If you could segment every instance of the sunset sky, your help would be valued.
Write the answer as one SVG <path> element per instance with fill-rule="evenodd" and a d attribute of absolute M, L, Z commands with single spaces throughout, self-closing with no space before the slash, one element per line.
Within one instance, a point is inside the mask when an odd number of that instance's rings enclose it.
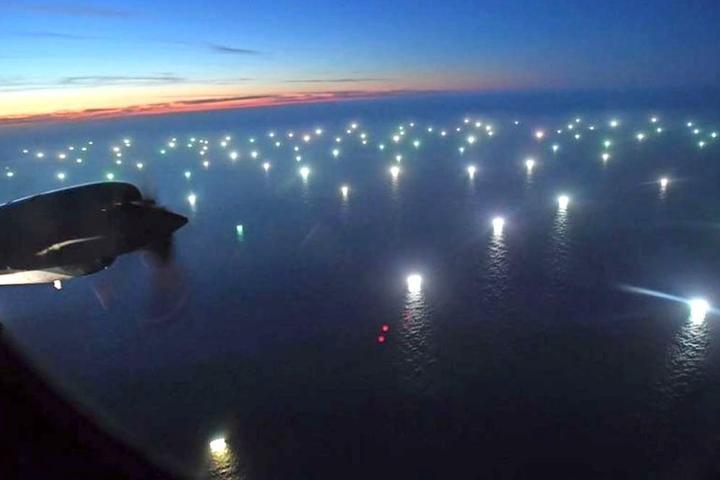
<path fill-rule="evenodd" d="M 7 0 L 0 3 L 0 119 L 43 119 L 49 115 L 80 116 L 201 109 L 360 97 L 420 90 L 510 91 L 682 87 L 712 87 L 720 85 L 720 10 L 716 0 L 678 1 L 495 0 L 399 1 L 230 1 L 74 1 L 44 2 Z"/>

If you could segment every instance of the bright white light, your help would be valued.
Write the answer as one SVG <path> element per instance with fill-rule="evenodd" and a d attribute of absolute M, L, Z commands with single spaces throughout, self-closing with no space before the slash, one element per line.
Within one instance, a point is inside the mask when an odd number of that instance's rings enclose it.
<path fill-rule="evenodd" d="M 662 190 L 666 189 L 669 183 L 669 179 L 666 177 L 662 177 L 659 179 L 659 183 Z"/>
<path fill-rule="evenodd" d="M 716 132 L 712 132 L 711 135 L 712 138 L 716 138 L 718 135 L 718 133 Z"/>
<path fill-rule="evenodd" d="M 210 162 L 206 160 L 207 161 L 203 161 L 203 167 L 207 169 L 208 167 L 209 169 L 210 163 Z"/>
<path fill-rule="evenodd" d="M 258 152 L 256 151 L 251 151 L 251 156 L 254 160 L 255 159 L 258 157 Z"/>
<path fill-rule="evenodd" d="M 575 122 L 578 123 L 580 123 L 581 119 L 579 118 L 575 118 Z"/>
<path fill-rule="evenodd" d="M 355 130 L 356 128 L 357 130 L 358 124 L 356 123 L 352 123 L 351 125 L 351 129 Z"/>
<path fill-rule="evenodd" d="M 467 172 L 471 180 L 472 179 L 473 179 L 475 175 L 476 171 L 476 167 L 474 165 L 471 165 L 467 166 Z"/>
<path fill-rule="evenodd" d="M 166 154 L 166 150 L 165 149 L 161 149 L 160 151 L 161 155 L 165 155 Z"/>
<path fill-rule="evenodd" d="M 197 196 L 193 193 L 192 193 L 187 196 L 187 200 L 191 207 L 195 207 L 197 199 Z"/>
<path fill-rule="evenodd" d="M 76 161 L 76 163 L 80 164 L 83 163 L 83 159 L 81 158 L 77 158 Z"/>
<path fill-rule="evenodd" d="M 186 179 L 190 179 L 192 174 L 191 173 L 190 171 L 186 171 L 185 170 L 184 175 Z"/>
<path fill-rule="evenodd" d="M 641 132 L 636 135 L 637 140 L 639 141 L 643 141 L 645 137 L 645 134 Z"/>
<path fill-rule="evenodd" d="M 117 159 L 115 163 L 118 165 L 122 165 L 122 160 Z"/>
<path fill-rule="evenodd" d="M 263 168 L 265 172 L 269 171 L 271 164 L 268 162 L 264 162 L 262 165 Z"/>
<path fill-rule="evenodd" d="M 12 178 L 14 176 L 14 172 L 10 171 L 6 172 L 6 174 L 7 178 Z"/>
<path fill-rule="evenodd" d="M 385 145 L 383 144 L 379 144 L 378 147 L 380 151 L 381 149 L 381 151 L 385 149 Z"/>
<path fill-rule="evenodd" d="M 693 130 L 693 133 L 694 135 L 698 135 L 700 132 L 700 130 L 696 128 L 696 129 Z"/>
<path fill-rule="evenodd" d="M 692 127 L 693 126 L 693 122 L 687 122 L 687 124 L 686 124 L 688 128 Z"/>
<path fill-rule="evenodd" d="M 295 161 L 298 162 L 300 162 L 302 160 L 302 156 L 300 155 L 296 155 L 295 157 Z"/>
<path fill-rule="evenodd" d="M 415 148 L 419 148 L 420 144 L 420 141 L 419 140 L 415 140 L 413 141 L 413 145 Z"/>
<path fill-rule="evenodd" d="M 395 179 L 397 178 L 400 172 L 400 168 L 396 165 L 392 165 L 389 170 L 392 177 Z"/>
<path fill-rule="evenodd" d="M 605 141 L 604 139 L 603 145 L 605 148 L 609 148 L 610 147 L 612 143 L 611 141 L 606 139 Z"/>
<path fill-rule="evenodd" d="M 703 148 L 705 144 L 705 142 L 704 141 L 700 141 L 699 143 L 698 141 L 698 146 L 701 148 Z"/>
<path fill-rule="evenodd" d="M 42 152 L 37 152 L 36 155 L 37 158 L 42 158 L 44 157 L 44 153 Z"/>
<path fill-rule="evenodd" d="M 582 137 L 581 136 L 578 132 L 578 134 L 575 134 L 574 137 L 577 141 L 578 140 Z"/>
<path fill-rule="evenodd" d="M 176 146 L 176 142 L 172 141 L 168 143 L 168 147 L 171 148 L 175 148 Z"/>
<path fill-rule="evenodd" d="M 569 196 L 565 195 L 559 195 L 557 198 L 558 205 L 558 209 L 562 211 L 566 210 L 569 204 L 570 200 Z"/>
<path fill-rule="evenodd" d="M 559 145 L 557 144 L 553 144 L 552 147 L 553 152 L 556 153 L 558 151 L 559 147 Z"/>
<path fill-rule="evenodd" d="M 502 234 L 505 222 L 504 218 L 497 216 L 499 217 L 494 217 L 492 220 L 492 226 L 494 235 L 498 236 Z"/>
<path fill-rule="evenodd" d="M 527 158 L 525 162 L 525 165 L 528 173 L 531 173 L 535 165 L 535 160 L 531 158 Z"/>
<path fill-rule="evenodd" d="M 307 143 L 311 140 L 311 136 L 309 134 L 305 134 L 304 136 L 303 134 L 303 140 L 306 144 Z"/>
<path fill-rule="evenodd" d="M 650 119 L 651 123 L 657 123 L 658 120 L 657 117 L 653 117 Z"/>
<path fill-rule="evenodd" d="M 239 157 L 238 152 L 234 151 L 230 152 L 229 156 L 231 160 L 235 160 Z"/>
<path fill-rule="evenodd" d="M 58 158 L 62 160 L 66 159 L 66 154 L 64 153 L 60 153 L 59 155 L 58 153 Z"/>
<path fill-rule="evenodd" d="M 611 128 L 615 128 L 619 125 L 619 121 L 614 119 L 610 121 L 609 124 Z"/>
<path fill-rule="evenodd" d="M 536 130 L 534 134 L 536 139 L 540 140 L 541 139 L 545 136 L 545 132 L 542 130 Z"/>
<path fill-rule="evenodd" d="M 336 148 L 332 150 L 332 156 L 336 158 L 339 156 L 340 152 L 340 150 Z"/>
<path fill-rule="evenodd" d="M 22 153 L 25 154 L 29 153 L 29 150 L 28 149 L 24 149 L 23 148 Z"/>
<path fill-rule="evenodd" d="M 443 129 L 440 133 L 443 137 L 447 135 L 447 132 L 444 130 Z"/>
<path fill-rule="evenodd" d="M 657 133 L 662 133 L 663 129 L 660 127 L 659 126 L 656 130 Z"/>
<path fill-rule="evenodd" d="M 460 154 L 463 154 L 465 150 L 465 147 L 461 146 L 457 148 L 459 149 L 458 150 Z"/>
<path fill-rule="evenodd" d="M 466 124 L 468 124 L 470 121 L 470 119 L 468 118 L 464 118 L 463 122 Z"/>
<path fill-rule="evenodd" d="M 601 156 L 601 157 L 603 161 L 607 161 L 610 157 L 610 154 L 606 152 L 604 152 Z"/>
<path fill-rule="evenodd" d="M 54 280 L 53 283 L 53 287 L 57 290 L 61 290 L 62 288 L 62 282 L 59 280 Z"/>
<path fill-rule="evenodd" d="M 253 137 L 249 138 L 249 142 L 251 143 L 255 143 L 255 138 L 251 138 Z"/>
<path fill-rule="evenodd" d="M 473 144 L 476 142 L 476 137 L 473 135 L 469 135 L 467 138 L 467 143 L 472 145 Z"/>
<path fill-rule="evenodd" d="M 220 142 L 221 147 L 224 148 L 227 146 L 227 142 L 223 140 L 223 141 Z"/>
<path fill-rule="evenodd" d="M 217 438 L 209 441 L 209 446 L 211 453 L 216 454 L 224 454 L 227 450 L 227 444 L 225 438 Z"/>
<path fill-rule="evenodd" d="M 321 128 L 316 128 L 315 131 L 315 135 L 319 136 L 322 135 L 323 131 Z"/>
<path fill-rule="evenodd" d="M 310 168 L 307 166 L 302 166 L 299 170 L 299 174 L 300 174 L 303 180 L 307 180 L 308 177 L 310 173 Z"/>
<path fill-rule="evenodd" d="M 422 276 L 418 274 L 411 274 L 406 278 L 407 283 L 408 293 L 416 294 L 420 292 L 422 288 Z"/>
<path fill-rule="evenodd" d="M 689 318 L 692 323 L 697 324 L 702 323 L 711 307 L 709 303 L 705 299 L 699 298 L 695 298 L 688 301 L 688 303 L 690 310 L 690 316 Z"/>
<path fill-rule="evenodd" d="M 400 140 L 400 136 L 398 135 L 393 135 L 392 139 L 394 141 L 392 142 L 398 143 Z"/>
<path fill-rule="evenodd" d="M 64 172 L 60 172 L 56 175 L 58 179 L 59 180 L 64 181 L 66 178 L 66 174 Z"/>
<path fill-rule="evenodd" d="M 113 173 L 107 173 L 106 175 L 106 179 L 110 181 L 114 180 L 115 177 Z"/>
<path fill-rule="evenodd" d="M 402 156 L 401 154 L 397 154 L 395 155 L 395 159 L 397 162 L 401 162 L 403 157 Z"/>
<path fill-rule="evenodd" d="M 139 162 L 137 164 L 136 162 L 136 167 L 140 170 L 142 170 L 144 167 L 143 163 Z"/>
<path fill-rule="evenodd" d="M 340 189 L 342 196 L 346 198 L 348 196 L 349 192 L 349 186 L 345 185 L 341 185 Z"/>

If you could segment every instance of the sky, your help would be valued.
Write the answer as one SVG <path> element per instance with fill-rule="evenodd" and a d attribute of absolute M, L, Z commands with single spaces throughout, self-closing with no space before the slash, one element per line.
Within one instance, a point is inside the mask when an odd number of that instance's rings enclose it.
<path fill-rule="evenodd" d="M 361 98 L 424 91 L 506 92 L 646 88 L 699 88 L 720 87 L 720 6 L 716 0 L 655 1 L 615 0 L 598 1 L 578 0 L 396 0 L 332 1 L 306 0 L 104 1 L 0 0 L 0 122 L 153 113 Z"/>

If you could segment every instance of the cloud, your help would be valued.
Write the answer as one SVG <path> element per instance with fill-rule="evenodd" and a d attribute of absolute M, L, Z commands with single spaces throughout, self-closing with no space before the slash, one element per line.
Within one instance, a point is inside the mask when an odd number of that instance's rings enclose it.
<path fill-rule="evenodd" d="M 307 79 L 296 79 L 284 80 L 284 83 L 347 83 L 364 82 L 368 82 L 383 81 L 388 80 L 387 78 L 373 77 L 344 77 L 342 78 L 337 78 L 323 79 L 319 78 Z"/>
<path fill-rule="evenodd" d="M 165 74 L 161 75 L 135 76 L 116 76 L 104 75 L 64 77 L 58 81 L 58 85 L 87 86 L 125 85 L 147 85 L 173 83 L 182 83 L 188 80 L 183 77 L 179 77 L 172 74 Z"/>
<path fill-rule="evenodd" d="M 48 3 L 32 3 L 24 1 L 20 2 L 16 1 L 5 2 L 5 8 L 33 13 L 68 16 L 104 17 L 109 18 L 127 17 L 133 15 L 130 11 L 102 6 L 98 6 L 85 3 L 70 3 L 66 2 Z"/>
<path fill-rule="evenodd" d="M 227 54 L 244 55 L 256 55 L 260 53 L 259 51 L 251 49 L 233 47 L 224 45 L 210 43 L 206 45 L 213 51 L 219 53 Z"/>

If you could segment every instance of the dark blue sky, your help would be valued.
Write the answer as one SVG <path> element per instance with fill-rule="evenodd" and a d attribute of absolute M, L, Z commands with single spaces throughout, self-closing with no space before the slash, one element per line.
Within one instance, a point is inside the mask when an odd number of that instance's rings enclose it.
<path fill-rule="evenodd" d="M 148 1 L 42 2 L 9 0 L 0 4 L 0 99 L 0 116 L 181 101 L 189 99 L 269 95 L 290 95 L 316 92 L 379 91 L 405 89 L 536 90 L 684 87 L 689 88 L 720 85 L 720 5 L 717 0 L 677 1 L 498 0 L 486 1 L 288 1 Z"/>

